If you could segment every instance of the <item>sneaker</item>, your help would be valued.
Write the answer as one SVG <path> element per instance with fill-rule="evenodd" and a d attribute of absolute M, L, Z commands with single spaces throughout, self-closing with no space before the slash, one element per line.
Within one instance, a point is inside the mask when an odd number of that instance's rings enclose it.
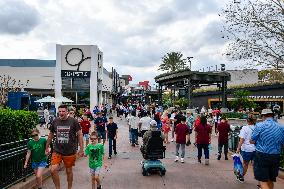
<path fill-rule="evenodd" d="M 181 163 L 184 163 L 184 158 L 181 158 Z"/>
<path fill-rule="evenodd" d="M 173 139 L 172 137 L 171 142 L 174 142 L 174 138 Z"/>
<path fill-rule="evenodd" d="M 198 162 L 201 163 L 201 159 L 198 159 Z"/>
<path fill-rule="evenodd" d="M 237 178 L 238 181 L 242 183 L 244 182 L 244 177 L 241 176 Z"/>
<path fill-rule="evenodd" d="M 114 155 L 117 155 L 117 152 L 115 150 Z"/>
<path fill-rule="evenodd" d="M 108 159 L 111 159 L 113 157 L 109 156 Z"/>
<path fill-rule="evenodd" d="M 177 155 L 174 161 L 177 162 L 178 162 L 179 158 Z"/>
<path fill-rule="evenodd" d="M 205 165 L 209 165 L 209 159 L 205 159 Z"/>
<path fill-rule="evenodd" d="M 221 155 L 219 154 L 217 158 L 217 160 L 220 160 L 221 159 Z"/>

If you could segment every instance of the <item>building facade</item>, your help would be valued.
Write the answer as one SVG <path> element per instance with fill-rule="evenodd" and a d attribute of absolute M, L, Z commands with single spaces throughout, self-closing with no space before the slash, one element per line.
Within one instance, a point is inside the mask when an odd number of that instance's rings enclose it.
<path fill-rule="evenodd" d="M 41 97 L 49 95 L 57 97 L 60 96 L 64 96 L 73 100 L 75 104 L 79 105 L 82 104 L 90 105 L 91 108 L 97 105 L 108 103 L 113 103 L 113 99 L 117 96 L 118 91 L 119 75 L 113 68 L 109 73 L 103 66 L 103 52 L 101 52 L 97 46 L 91 45 L 82 45 L 78 46 L 68 45 L 56 45 L 56 60 L 19 59 L 0 59 L 0 75 L 5 76 L 3 75 L 9 76 L 17 81 L 21 82 L 25 91 L 28 91 L 31 95 Z"/>

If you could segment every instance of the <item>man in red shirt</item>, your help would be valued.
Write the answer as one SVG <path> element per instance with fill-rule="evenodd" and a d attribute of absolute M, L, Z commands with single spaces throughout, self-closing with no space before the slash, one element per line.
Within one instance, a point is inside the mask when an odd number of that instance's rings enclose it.
<path fill-rule="evenodd" d="M 228 151 L 228 135 L 230 131 L 230 126 L 227 121 L 226 119 L 227 118 L 223 116 L 221 119 L 221 121 L 217 126 L 217 131 L 219 132 L 218 143 L 218 158 L 216 159 L 220 160 L 221 159 L 222 149 L 224 145 L 224 147 L 225 160 L 228 160 L 228 155 L 227 157 Z"/>
<path fill-rule="evenodd" d="M 81 129 L 82 127 L 83 138 L 86 142 L 86 147 L 89 143 L 89 131 L 91 127 L 91 123 L 89 122 L 88 117 L 89 116 L 85 115 L 84 114 L 83 119 L 80 123 Z"/>
<path fill-rule="evenodd" d="M 176 163 L 179 159 L 179 149 L 181 146 L 181 163 L 184 163 L 185 150 L 185 146 L 187 142 L 189 139 L 189 130 L 186 123 L 186 118 L 185 116 L 181 116 L 181 123 L 177 124 L 175 129 L 176 139 L 176 157 L 175 161 Z"/>

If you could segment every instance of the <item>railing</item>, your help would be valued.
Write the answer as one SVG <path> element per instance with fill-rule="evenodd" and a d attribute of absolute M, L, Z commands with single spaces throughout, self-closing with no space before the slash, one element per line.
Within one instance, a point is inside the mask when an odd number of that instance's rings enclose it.
<path fill-rule="evenodd" d="M 0 188 L 3 189 L 9 188 L 11 186 L 21 181 L 25 181 L 26 178 L 33 174 L 33 172 L 30 162 L 27 168 L 28 169 L 24 169 L 24 164 L 27 151 L 27 144 L 29 140 L 30 139 L 24 139 L 26 140 L 22 140 L 9 143 L 1 144 L 0 147 Z M 48 167 L 50 164 L 50 159 L 51 157 L 49 155 L 48 160 Z"/>
<path fill-rule="evenodd" d="M 238 145 L 239 139 L 239 135 L 238 137 L 240 130 L 238 129 L 234 131 L 232 131 L 230 132 L 228 144 L 229 148 L 230 151 L 235 152 L 236 152 Z M 280 158 L 281 156 L 280 163 L 280 168 L 283 172 L 284 170 L 284 146 L 281 151 L 281 153 Z"/>

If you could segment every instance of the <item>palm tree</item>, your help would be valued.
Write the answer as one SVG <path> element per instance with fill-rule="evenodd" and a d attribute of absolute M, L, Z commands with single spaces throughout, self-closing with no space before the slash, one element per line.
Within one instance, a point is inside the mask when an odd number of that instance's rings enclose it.
<path fill-rule="evenodd" d="M 168 53 L 162 57 L 162 62 L 159 67 L 159 70 L 166 71 L 171 71 L 169 72 L 185 69 L 186 67 L 186 60 L 181 57 L 184 55 L 179 52 L 171 52 L 169 53 Z"/>

